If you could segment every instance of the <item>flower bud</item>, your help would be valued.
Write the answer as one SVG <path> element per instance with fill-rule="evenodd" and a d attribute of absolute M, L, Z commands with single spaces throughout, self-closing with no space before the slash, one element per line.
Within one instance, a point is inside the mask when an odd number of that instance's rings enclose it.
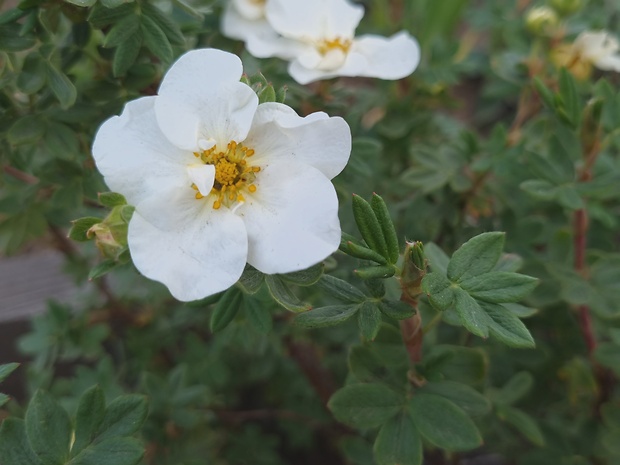
<path fill-rule="evenodd" d="M 559 20 L 558 16 L 554 10 L 545 6 L 541 6 L 539 7 L 535 7 L 529 10 L 526 16 L 526 26 L 529 32 L 539 36 L 546 35 L 559 24 Z"/>
<path fill-rule="evenodd" d="M 416 299 L 422 293 L 421 284 L 426 272 L 427 261 L 424 254 L 423 244 L 418 241 L 414 242 L 407 242 L 405 248 L 403 268 L 401 279 L 401 285 L 403 292 L 412 299 Z"/>
<path fill-rule="evenodd" d="M 584 0 L 549 0 L 550 5 L 556 12 L 562 16 L 567 16 L 577 12 L 581 10 L 584 4 Z"/>
<path fill-rule="evenodd" d="M 108 216 L 101 222 L 94 225 L 88 230 L 87 235 L 90 238 L 94 237 L 96 245 L 104 257 L 110 259 L 117 259 L 120 254 L 127 248 L 127 238 L 128 222 L 124 211 L 127 205 L 114 207 Z"/>

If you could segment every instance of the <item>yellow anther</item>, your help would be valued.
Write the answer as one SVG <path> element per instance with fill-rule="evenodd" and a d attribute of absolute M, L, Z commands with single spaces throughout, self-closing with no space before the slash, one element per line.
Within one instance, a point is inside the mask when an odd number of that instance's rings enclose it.
<path fill-rule="evenodd" d="M 255 154 L 254 150 L 250 149 L 235 141 L 230 141 L 224 151 L 218 150 L 215 146 L 199 152 L 194 152 L 195 156 L 208 165 L 215 167 L 214 183 L 207 197 L 213 201 L 213 209 L 217 210 L 224 206 L 230 209 L 236 202 L 245 202 L 245 194 L 256 192 L 257 188 L 253 183 L 256 177 L 256 173 L 260 172 L 261 168 L 257 166 L 249 166 L 246 158 Z M 190 186 L 196 191 L 195 198 L 200 199 L 205 197 L 194 183 Z"/>
<path fill-rule="evenodd" d="M 337 38 L 328 40 L 323 40 L 318 43 L 317 46 L 318 51 L 323 55 L 327 54 L 330 50 L 339 49 L 344 53 L 348 53 L 352 44 L 351 40 L 338 37 Z"/>

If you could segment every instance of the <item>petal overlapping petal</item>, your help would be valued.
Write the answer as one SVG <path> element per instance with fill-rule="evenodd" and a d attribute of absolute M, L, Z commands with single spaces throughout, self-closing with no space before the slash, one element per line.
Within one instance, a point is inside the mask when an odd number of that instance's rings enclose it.
<path fill-rule="evenodd" d="M 176 299 L 183 301 L 196 300 L 223 291 L 235 283 L 242 274 L 246 261 L 248 243 L 243 221 L 229 211 L 218 211 L 210 209 L 208 213 L 190 222 L 177 224 L 176 229 L 163 231 L 149 222 L 136 211 L 129 225 L 128 242 L 133 262 L 139 271 L 147 277 L 165 284 Z"/>
<path fill-rule="evenodd" d="M 285 105 L 277 103 L 266 103 L 259 106 L 245 144 L 255 150 L 253 161 L 258 164 L 284 160 L 294 160 L 314 167 L 320 170 L 327 178 L 332 179 L 344 169 L 349 158 L 351 147 L 351 135 L 349 125 L 341 117 L 329 117 L 326 113 L 318 112 L 302 118 L 291 108 Z"/>
<path fill-rule="evenodd" d="M 153 108 L 156 97 L 145 97 L 127 103 L 121 115 L 112 117 L 101 125 L 96 135 L 92 151 L 98 169 L 104 176 L 106 183 L 113 191 L 123 193 L 130 204 L 136 205 L 146 198 L 152 198 L 158 201 L 166 201 L 162 196 L 163 192 L 187 187 L 187 179 L 186 166 L 195 160 L 191 152 L 181 150 L 169 142 L 160 130 L 156 120 Z"/>
<path fill-rule="evenodd" d="M 236 212 L 245 222 L 248 238 L 248 263 L 264 273 L 285 273 L 304 269 L 327 257 L 339 247 L 341 233 L 338 217 L 338 201 L 334 187 L 324 174 L 313 167 L 296 162 L 278 160 L 267 165 L 256 179 L 257 191 Z"/>
<path fill-rule="evenodd" d="M 595 64 L 599 69 L 607 71 L 611 71 L 620 72 L 620 55 L 610 55 L 612 56 L 607 56 L 603 58 L 598 59 Z"/>
<path fill-rule="evenodd" d="M 357 27 L 364 13 L 363 7 L 352 3 L 347 0 L 269 0 L 266 6 L 266 17 L 274 29 L 283 36 L 291 38 L 302 38 L 306 40 L 316 40 L 339 37 L 346 38 L 352 38 Z"/>

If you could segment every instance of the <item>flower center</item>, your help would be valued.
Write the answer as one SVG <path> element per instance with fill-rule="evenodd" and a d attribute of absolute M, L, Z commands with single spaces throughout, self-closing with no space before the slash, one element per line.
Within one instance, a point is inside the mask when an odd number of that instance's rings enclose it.
<path fill-rule="evenodd" d="M 333 39 L 324 39 L 318 42 L 317 49 L 321 55 L 325 55 L 329 52 L 333 50 L 339 50 L 346 55 L 349 52 L 352 42 L 350 39 L 346 39 L 339 37 L 337 37 Z"/>
<path fill-rule="evenodd" d="M 201 194 L 196 185 L 192 183 L 192 188 L 198 191 L 195 196 L 197 200 L 206 197 L 213 199 L 213 209 L 219 209 L 223 205 L 229 208 L 236 203 L 245 201 L 244 194 L 250 194 L 256 192 L 257 188 L 253 183 L 256 177 L 256 173 L 260 172 L 261 167 L 248 165 L 247 159 L 255 154 L 254 149 L 250 149 L 231 140 L 224 151 L 219 151 L 216 146 L 200 152 L 194 152 L 194 156 L 201 159 L 204 163 L 215 167 L 215 179 L 214 184 L 208 197 Z"/>

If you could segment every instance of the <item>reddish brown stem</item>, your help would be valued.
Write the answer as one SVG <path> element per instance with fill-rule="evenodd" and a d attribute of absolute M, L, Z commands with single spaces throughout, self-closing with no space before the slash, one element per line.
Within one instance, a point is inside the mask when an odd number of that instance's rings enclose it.
<path fill-rule="evenodd" d="M 419 313 L 417 313 L 406 319 L 400 321 L 400 327 L 403 340 L 410 360 L 412 364 L 416 364 L 422 360 L 422 344 L 423 340 L 422 323 Z"/>
<path fill-rule="evenodd" d="M 38 178 L 34 176 L 17 169 L 11 166 L 6 166 L 2 168 L 6 173 L 16 179 L 28 184 L 35 184 L 39 182 Z"/>

